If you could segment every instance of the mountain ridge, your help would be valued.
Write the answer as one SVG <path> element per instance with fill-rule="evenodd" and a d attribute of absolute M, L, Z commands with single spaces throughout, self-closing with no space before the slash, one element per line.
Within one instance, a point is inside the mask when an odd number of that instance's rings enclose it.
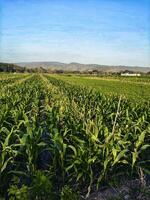
<path fill-rule="evenodd" d="M 39 67 L 46 69 L 56 70 L 73 71 L 85 71 L 96 70 L 104 72 L 118 72 L 126 70 L 138 72 L 142 72 L 146 73 L 146 72 L 150 71 L 150 67 L 131 66 L 117 65 L 110 65 L 92 64 L 83 64 L 75 62 L 68 63 L 64 63 L 55 61 L 47 62 L 49 61 L 46 61 L 42 62 L 24 62 L 14 63 L 22 67 L 33 68 L 41 68 Z"/>

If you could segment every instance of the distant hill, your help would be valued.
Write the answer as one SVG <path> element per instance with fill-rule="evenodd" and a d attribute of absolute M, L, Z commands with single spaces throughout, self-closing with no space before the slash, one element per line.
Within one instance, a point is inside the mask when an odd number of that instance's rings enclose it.
<path fill-rule="evenodd" d="M 19 63 L 15 63 L 18 65 L 23 67 L 32 68 L 41 68 L 53 70 L 73 71 L 84 71 L 97 70 L 103 72 L 118 72 L 127 70 L 136 72 L 140 72 L 147 73 L 149 70 L 150 72 L 150 67 L 146 67 L 130 66 L 113 66 L 105 65 L 91 64 L 87 64 L 75 63 L 75 62 L 67 64 L 68 63 L 54 62 L 23 62 Z"/>
<path fill-rule="evenodd" d="M 56 72 L 63 71 L 76 72 L 81 71 L 79 72 L 83 72 L 106 73 L 114 73 L 126 71 L 137 72 L 145 73 L 150 72 L 150 67 L 142 67 L 132 66 L 134 67 L 128 66 L 111 66 L 107 65 L 89 64 L 72 63 L 66 64 L 68 63 L 52 62 L 24 62 L 20 63 L 14 63 L 16 64 L 8 63 L 0 63 L 0 72 L 52 72 L 52 71 Z"/>
<path fill-rule="evenodd" d="M 24 67 L 21 67 L 16 64 L 8 63 L 0 63 L 0 72 L 24 72 L 25 68 L 24 70 Z"/>
<path fill-rule="evenodd" d="M 15 73 L 13 72 L 22 73 L 26 73 L 26 72 L 30 73 L 43 72 L 41 73 L 45 72 L 43 73 L 47 72 L 47 70 L 43 68 L 39 67 L 40 68 L 28 68 L 17 65 L 19 64 L 7 63 L 1 63 L 0 61 L 0 72 L 4 72 Z"/>

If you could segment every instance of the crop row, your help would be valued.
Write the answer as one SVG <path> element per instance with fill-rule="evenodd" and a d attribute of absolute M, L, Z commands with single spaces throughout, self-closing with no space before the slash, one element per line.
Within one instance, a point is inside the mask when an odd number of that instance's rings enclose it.
<path fill-rule="evenodd" d="M 118 97 L 106 96 L 83 87 L 72 85 L 48 76 L 39 75 L 35 75 L 24 79 L 20 84 L 15 84 L 6 92 L 0 98 L 0 110 L 1 108 L 0 118 L 0 193 L 3 198 L 22 199 L 78 199 L 82 196 L 87 197 L 92 190 L 112 181 L 118 181 L 122 176 L 130 178 L 138 176 L 140 170 L 147 175 L 149 171 L 150 139 L 150 102 L 134 105 L 122 97 Z"/>

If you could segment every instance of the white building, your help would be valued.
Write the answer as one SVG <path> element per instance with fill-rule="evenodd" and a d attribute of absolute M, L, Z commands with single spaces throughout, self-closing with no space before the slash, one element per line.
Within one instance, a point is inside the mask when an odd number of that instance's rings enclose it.
<path fill-rule="evenodd" d="M 141 74 L 137 73 L 121 73 L 121 76 L 133 76 L 133 77 L 137 76 L 141 76 Z"/>

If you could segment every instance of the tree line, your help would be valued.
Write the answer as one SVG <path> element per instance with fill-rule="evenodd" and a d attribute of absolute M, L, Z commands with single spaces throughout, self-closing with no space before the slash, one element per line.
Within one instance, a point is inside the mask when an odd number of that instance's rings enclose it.
<path fill-rule="evenodd" d="M 120 75 L 122 73 L 127 73 L 125 72 L 134 73 L 133 71 L 126 70 L 118 72 L 107 72 L 100 70 L 92 69 L 94 70 L 78 71 L 79 70 L 71 71 L 67 71 L 58 69 L 52 70 L 50 68 L 46 69 L 42 67 L 36 68 L 32 68 L 22 67 L 15 64 L 9 63 L 1 63 L 0 61 L 0 72 L 15 73 L 50 73 L 67 74 L 81 74 L 98 75 Z M 150 75 L 150 71 L 146 73 L 142 73 L 140 72 L 138 73 Z"/>

